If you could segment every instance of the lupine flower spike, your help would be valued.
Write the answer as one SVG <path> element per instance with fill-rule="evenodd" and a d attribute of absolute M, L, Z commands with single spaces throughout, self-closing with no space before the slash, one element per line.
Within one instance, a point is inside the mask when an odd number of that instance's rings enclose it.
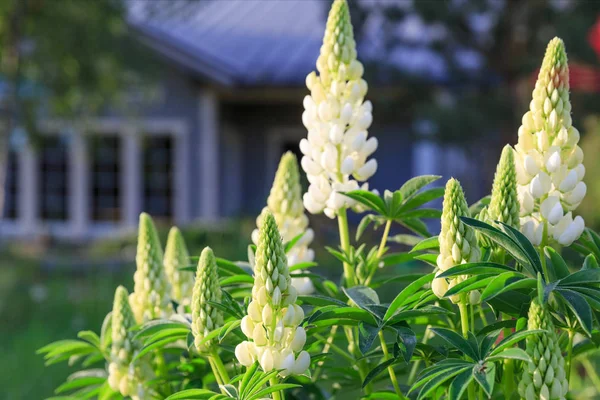
<path fill-rule="evenodd" d="M 480 261 L 480 252 L 474 230 L 463 223 L 460 216 L 468 216 L 468 207 L 463 190 L 458 180 L 452 178 L 446 183 L 443 205 L 443 210 L 441 220 L 441 232 L 439 236 L 440 253 L 437 259 L 438 272 L 436 276 L 452 267 L 460 264 Z M 465 277 L 459 276 L 448 281 L 444 278 L 435 278 L 432 284 L 432 290 L 439 298 L 443 297 L 447 290 L 462 281 Z M 469 297 L 470 305 L 479 303 L 480 292 L 476 291 L 471 291 Z M 458 296 L 452 296 L 451 300 L 455 303 L 459 301 Z"/>
<path fill-rule="evenodd" d="M 367 91 L 367 84 L 363 78 L 363 66 L 357 59 L 356 49 L 348 6 L 345 0 L 335 0 L 329 14 L 322 47 L 316 64 L 319 75 L 313 72 L 306 77 L 306 84 L 311 93 L 304 100 L 303 122 L 308 131 L 308 136 L 300 142 L 300 149 L 305 156 L 300 161 L 311 185 L 304 197 L 304 204 L 307 210 L 314 214 L 324 212 L 329 218 L 334 218 L 339 210 L 349 206 L 356 207 L 356 202 L 339 193 L 359 189 L 359 182 L 365 182 L 376 172 L 377 164 L 375 159 L 367 160 L 379 145 L 376 138 L 367 139 L 367 131 L 372 121 L 372 106 L 370 101 L 363 101 Z M 361 188 L 368 189 L 368 184 L 364 183 Z"/>
<path fill-rule="evenodd" d="M 163 252 L 154 223 L 147 213 L 140 214 L 136 261 L 137 269 L 134 275 L 134 292 L 131 296 L 131 305 L 138 324 L 154 319 L 170 317 L 173 313 L 170 297 L 171 288 L 163 267 Z"/>
<path fill-rule="evenodd" d="M 551 400 L 565 399 L 568 392 L 569 386 L 565 369 L 565 362 L 558 341 L 555 328 L 550 314 L 546 308 L 536 297 L 531 303 L 528 316 L 528 330 L 545 329 L 544 333 L 528 336 L 526 340 L 526 350 L 532 361 L 524 367 L 522 378 L 518 386 L 518 390 L 521 397 L 526 400 L 536 400 L 540 399 Z"/>
<path fill-rule="evenodd" d="M 164 259 L 164 266 L 166 274 L 171 285 L 171 298 L 180 304 L 186 306 L 191 303 L 192 293 L 194 282 L 194 275 L 186 271 L 179 270 L 189 264 L 189 253 L 183 237 L 180 231 L 177 227 L 172 227 L 168 236 Z"/>
<path fill-rule="evenodd" d="M 301 374 L 308 369 L 310 362 L 310 355 L 303 349 L 306 339 L 306 334 L 303 327 L 299 326 L 305 316 L 302 308 L 296 304 L 297 293 L 292 285 L 282 241 L 275 219 L 271 213 L 267 212 L 260 229 L 255 261 L 254 276 L 255 281 L 252 291 L 252 299 L 247 309 L 248 315 L 242 319 L 241 328 L 248 340 L 241 343 L 235 348 L 235 354 L 241 365 L 250 366 L 257 360 L 265 373 L 275 369 L 283 369 L 282 375 Z"/>
<path fill-rule="evenodd" d="M 284 242 L 289 242 L 297 236 L 303 234 L 302 238 L 287 252 L 288 265 L 294 265 L 298 263 L 314 261 L 314 251 L 308 247 L 314 238 L 314 231 L 308 227 L 308 219 L 304 212 L 302 201 L 302 190 L 297 160 L 295 155 L 291 152 L 287 152 L 281 158 L 267 202 L 267 206 L 257 219 L 257 227 L 252 234 L 253 243 L 258 245 L 259 237 L 259 230 L 263 224 L 264 217 L 267 210 L 273 214 Z M 292 278 L 292 284 L 297 290 L 299 294 L 310 294 L 314 289 L 311 280 L 305 276 L 301 278 Z"/>
<path fill-rule="evenodd" d="M 216 260 L 212 250 L 208 247 L 205 247 L 201 254 L 198 264 L 195 282 L 193 289 L 193 298 L 191 306 L 192 312 L 192 330 L 195 340 L 195 344 L 198 351 L 202 353 L 209 353 L 213 348 L 214 344 L 214 340 L 210 340 L 202 343 L 203 339 L 212 331 L 224 325 L 222 311 L 210 304 L 210 302 L 221 303 L 222 295 L 221 288 L 219 284 Z"/>
<path fill-rule="evenodd" d="M 555 37 L 549 44 L 538 76 L 529 110 L 523 117 L 521 126 L 518 133 L 519 139 L 516 146 L 517 178 L 519 185 L 519 195 L 521 206 L 521 221 L 522 231 L 534 245 L 541 245 L 545 230 L 549 240 L 567 246 L 579 238 L 584 229 L 584 220 L 579 216 L 573 218 L 572 213 L 584 198 L 587 186 L 582 182 L 585 172 L 583 164 L 583 153 L 578 144 L 580 135 L 577 129 L 572 126 L 571 113 L 571 105 L 569 99 L 569 73 L 565 48 L 561 39 Z"/>
<path fill-rule="evenodd" d="M 493 221 L 500 221 L 518 230 L 520 226 L 519 212 L 520 204 L 518 200 L 516 176 L 516 169 L 514 159 L 514 152 L 510 145 L 506 145 L 503 150 L 496 170 L 493 184 L 491 198 L 489 206 L 483 209 L 477 218 L 492 225 Z M 478 235 L 478 239 L 481 244 L 489 247 L 491 244 L 489 240 L 482 235 Z"/>
<path fill-rule="evenodd" d="M 136 324 L 133 312 L 130 306 L 127 291 L 123 286 L 119 286 L 115 293 L 112 316 L 112 342 L 108 382 L 112 389 L 119 392 L 124 396 L 130 396 L 134 399 L 144 399 L 145 392 L 143 384 L 144 380 L 152 379 L 153 374 L 150 364 L 143 358 L 133 363 L 131 362 L 136 353 L 139 349 L 139 345 L 133 340 L 134 334 L 131 330 Z"/>

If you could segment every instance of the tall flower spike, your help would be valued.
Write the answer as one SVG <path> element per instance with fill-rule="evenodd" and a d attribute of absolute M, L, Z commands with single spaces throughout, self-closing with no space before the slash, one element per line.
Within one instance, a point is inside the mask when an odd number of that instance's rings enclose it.
<path fill-rule="evenodd" d="M 533 93 L 529 111 L 523 116 L 522 123 L 518 133 L 518 143 L 515 147 L 516 155 L 518 189 L 521 206 L 521 230 L 535 246 L 542 243 L 545 225 L 549 240 L 567 246 L 579 238 L 584 229 L 584 220 L 579 216 L 573 218 L 572 213 L 584 198 L 587 189 L 583 179 L 585 172 L 583 164 L 583 153 L 578 144 L 580 135 L 577 129 L 572 126 L 571 114 L 571 105 L 569 99 L 569 74 L 565 49 L 562 39 L 554 38 L 548 45 Z"/>
<path fill-rule="evenodd" d="M 191 306 L 192 310 L 192 331 L 194 336 L 196 348 L 201 352 L 210 352 L 215 340 L 211 340 L 201 343 L 207 334 L 223 325 L 223 316 L 221 311 L 217 308 L 210 304 L 210 302 L 221 303 L 222 295 L 217 269 L 216 259 L 211 248 L 205 247 L 201 254 L 198 264 L 195 282 L 193 289 L 193 298 Z"/>
<path fill-rule="evenodd" d="M 468 215 L 468 207 L 463 190 L 458 180 L 452 178 L 446 183 L 443 205 L 443 210 L 441 220 L 441 231 L 439 237 L 440 253 L 437 259 L 438 272 L 436 276 L 454 266 L 464 263 L 478 262 L 480 258 L 480 253 L 475 233 L 472 228 L 468 227 L 459 217 Z M 448 280 L 444 278 L 435 278 L 432 284 L 432 291 L 441 299 L 447 290 L 465 279 L 464 275 Z M 471 291 L 468 302 L 476 305 L 479 301 L 479 291 Z M 458 296 L 454 296 L 450 299 L 455 303 L 459 300 Z"/>
<path fill-rule="evenodd" d="M 260 229 L 254 269 L 254 285 L 252 291 L 252 298 L 247 310 L 248 315 L 241 320 L 241 329 L 249 340 L 241 343 L 235 348 L 235 355 L 240 363 L 245 366 L 250 366 L 257 360 L 265 372 L 281 369 L 282 376 L 305 373 L 310 364 L 310 355 L 303 349 L 306 339 L 306 333 L 300 325 L 304 317 L 303 309 L 296 304 L 297 293 L 292 284 L 282 242 L 275 219 L 272 214 L 267 212 L 264 217 L 263 225 Z"/>
<path fill-rule="evenodd" d="M 510 145 L 506 145 L 503 149 L 495 174 L 492 190 L 491 198 L 489 206 L 483 209 L 477 218 L 492 225 L 493 221 L 500 221 L 516 229 L 520 229 L 519 209 L 520 205 L 518 199 L 517 191 L 516 172 L 514 160 L 514 152 Z M 482 246 L 491 247 L 493 243 L 483 235 L 477 235 L 479 242 Z"/>
<path fill-rule="evenodd" d="M 565 369 L 565 362 L 558 341 L 555 328 L 550 315 L 545 306 L 540 304 L 537 296 L 531 303 L 528 316 L 528 330 L 545 330 L 545 333 L 528 336 L 526 340 L 526 350 L 532 361 L 524 367 L 522 378 L 518 386 L 518 391 L 521 397 L 526 400 L 534 400 L 541 399 L 554 400 L 565 399 L 568 392 L 569 387 Z"/>
<path fill-rule="evenodd" d="M 306 77 L 306 84 L 311 93 L 304 98 L 303 122 L 308 131 L 307 138 L 301 140 L 300 149 L 304 155 L 300 162 L 311 184 L 303 199 L 306 209 L 313 214 L 324 212 L 329 218 L 334 218 L 339 210 L 345 207 L 357 207 L 356 203 L 338 192 L 349 191 L 359 189 L 359 183 L 367 180 L 376 172 L 377 164 L 375 159 L 367 160 L 377 148 L 378 143 L 375 137 L 367 139 L 367 131 L 372 121 L 372 106 L 370 101 L 363 101 L 367 91 L 367 84 L 363 78 L 363 66 L 357 59 L 356 49 L 348 6 L 345 0 L 335 0 L 330 11 L 320 55 L 316 64 L 319 75 L 313 72 Z M 362 189 L 368 189 L 368 183 L 363 183 Z"/>
<path fill-rule="evenodd" d="M 138 324 L 154 319 L 169 317 L 173 312 L 169 296 L 171 288 L 163 267 L 163 252 L 154 223 L 147 213 L 140 214 L 136 262 L 137 267 L 134 277 L 134 292 L 131 296 L 131 305 Z"/>
<path fill-rule="evenodd" d="M 127 291 L 123 286 L 119 286 L 115 293 L 112 316 L 112 342 L 108 382 L 110 386 L 113 390 L 118 391 L 125 397 L 130 396 L 135 399 L 143 399 L 145 392 L 143 385 L 144 378 L 152 379 L 152 371 L 149 363 L 143 358 L 132 364 L 132 360 L 139 348 L 139 344 L 133 340 L 134 334 L 131 330 L 136 324 L 133 312 L 130 306 Z"/>
<path fill-rule="evenodd" d="M 295 155 L 291 152 L 287 152 L 282 157 L 267 201 L 267 205 L 257 219 L 257 227 L 252 234 L 253 243 L 258 245 L 259 234 L 266 212 L 270 211 L 274 216 L 284 242 L 289 242 L 297 236 L 303 234 L 300 240 L 287 252 L 287 256 L 289 265 L 294 265 L 298 263 L 314 261 L 314 251 L 308 248 L 314 237 L 314 231 L 308 227 L 308 219 L 304 212 L 302 201 L 302 190 L 297 160 Z M 292 278 L 292 284 L 300 294 L 308 294 L 315 290 L 311 280 L 305 277 Z"/>
<path fill-rule="evenodd" d="M 165 272 L 171 285 L 171 298 L 183 305 L 189 305 L 191 301 L 194 282 L 193 274 L 186 271 L 181 271 L 180 268 L 189 265 L 189 253 L 183 237 L 180 231 L 177 227 L 172 227 L 168 236 L 164 259 L 164 264 Z"/>

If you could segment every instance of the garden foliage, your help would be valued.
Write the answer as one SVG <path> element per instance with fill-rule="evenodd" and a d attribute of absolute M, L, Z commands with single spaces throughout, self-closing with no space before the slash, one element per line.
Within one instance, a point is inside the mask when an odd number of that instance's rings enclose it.
<path fill-rule="evenodd" d="M 343 398 L 392 399 L 481 399 L 485 398 L 564 399 L 577 393 L 569 378 L 581 370 L 574 367 L 599 346 L 600 272 L 596 259 L 600 254 L 600 235 L 584 227 L 583 218 L 572 215 L 585 194 L 583 158 L 577 130 L 571 125 L 567 58 L 562 40 L 551 40 L 514 150 L 507 145 L 500 156 L 491 195 L 470 206 L 458 180 L 449 179 L 444 187 L 430 187 L 440 176 L 418 176 L 394 191 L 369 191 L 367 180 L 375 173 L 377 138 L 366 138 L 373 114 L 355 44 L 346 0 L 334 0 L 315 73 L 308 75 L 303 120 L 309 135 L 299 143 L 303 156 L 300 163 L 311 185 L 303 195 L 297 158 L 290 153 L 283 155 L 266 207 L 258 218 L 246 261 L 232 261 L 206 247 L 199 258 L 189 256 L 182 234 L 173 227 L 164 254 L 150 215 L 141 214 L 133 294 L 120 287 L 116 290 L 114 304 L 98 334 L 84 330 L 77 339 L 55 342 L 39 350 L 48 364 L 64 361 L 82 367 L 56 390 L 58 398 L 141 399 L 322 399 Z M 308 271 L 315 266 L 314 237 L 304 210 L 338 220 L 340 247 L 326 249 L 340 264 L 341 279 L 333 281 Z M 416 274 L 391 275 L 394 266 L 408 262 L 425 264 Z M 379 246 L 370 247 L 360 240 L 369 227 L 382 232 Z M 367 212 L 351 238 L 347 211 Z M 441 234 L 430 235 L 426 219 L 441 219 Z M 568 263 L 560 254 L 565 245 L 580 255 Z M 391 251 L 389 242 L 410 247 L 406 252 Z M 381 288 L 394 293 L 390 301 L 380 301 Z M 443 196 L 443 210 L 426 206 Z M 390 236 L 391 227 L 401 228 L 405 233 Z"/>

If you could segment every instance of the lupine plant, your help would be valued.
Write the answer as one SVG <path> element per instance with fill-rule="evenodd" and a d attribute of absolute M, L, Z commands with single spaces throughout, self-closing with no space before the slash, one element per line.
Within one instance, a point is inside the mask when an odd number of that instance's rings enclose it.
<path fill-rule="evenodd" d="M 598 382 L 598 376 L 588 357 L 600 344 L 599 318 L 600 314 L 600 235 L 584 227 L 583 219 L 573 214 L 585 194 L 583 155 L 578 145 L 579 133 L 571 124 L 567 59 L 563 42 L 557 38 L 550 42 L 514 149 L 507 144 L 500 157 L 490 195 L 470 205 L 458 180 L 451 178 L 443 185 L 431 186 L 440 176 L 415 176 L 396 190 L 370 191 L 367 181 L 376 171 L 377 139 L 366 134 L 372 120 L 372 109 L 356 49 L 347 1 L 334 0 L 315 72 L 308 75 L 303 120 L 308 136 L 298 144 L 303 155 L 300 164 L 311 185 L 303 195 L 297 158 L 290 152 L 282 157 L 271 191 L 249 242 L 248 260 L 234 261 L 205 247 L 198 259 L 188 255 L 183 236 L 175 227 L 170 232 L 165 255 L 150 215 L 141 214 L 133 294 L 121 286 L 116 290 L 113 308 L 98 333 L 82 331 L 78 339 L 55 342 L 39 350 L 48 364 L 66 361 L 81 368 L 56 390 L 59 399 L 261 399 L 509 399 L 552 399 L 585 398 L 589 390 L 572 382 Z M 339 247 L 328 247 L 321 261 L 338 267 L 340 279 L 331 280 L 307 270 L 316 266 L 314 235 L 305 212 L 338 220 Z M 351 236 L 348 211 L 366 212 Z M 432 236 L 429 229 L 435 219 L 441 220 L 441 233 Z M 442 210 L 426 205 L 443 196 Z M 560 254 L 569 246 L 569 263 Z M 382 233 L 374 243 L 363 238 Z"/>

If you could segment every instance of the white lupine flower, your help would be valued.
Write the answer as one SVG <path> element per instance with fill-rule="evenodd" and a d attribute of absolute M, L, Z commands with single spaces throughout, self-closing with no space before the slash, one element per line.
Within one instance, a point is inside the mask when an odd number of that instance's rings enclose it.
<path fill-rule="evenodd" d="M 546 226 L 548 238 L 562 245 L 568 246 L 579 238 L 585 227 L 582 217 L 573 218 L 571 212 L 576 209 L 586 194 L 586 185 L 582 180 L 585 174 L 582 149 L 577 145 L 580 133 L 571 124 L 567 57 L 562 40 L 555 38 L 549 43 L 533 94 L 530 109 L 523 117 L 521 126 L 518 133 L 519 137 L 518 143 L 515 147 L 516 153 L 518 192 L 521 205 L 521 230 L 533 244 L 540 245 L 543 241 L 544 224 Z"/>
<path fill-rule="evenodd" d="M 368 183 L 358 184 L 368 180 L 377 170 L 377 160 L 367 158 L 377 149 L 377 138 L 368 138 L 367 130 L 372 122 L 372 104 L 364 100 L 367 90 L 367 83 L 362 79 L 363 66 L 356 58 L 356 48 L 347 4 L 345 0 L 335 0 L 330 11 L 320 56 L 317 61 L 318 76 L 314 71 L 307 76 L 306 83 L 311 94 L 305 97 L 304 104 L 303 122 L 308 131 L 307 138 L 300 141 L 300 149 L 303 154 L 301 164 L 311 185 L 303 198 L 306 209 L 313 214 L 324 212 L 329 218 L 335 218 L 339 209 L 351 207 L 360 210 L 355 201 L 338 193 L 346 191 L 361 189 L 368 190 Z"/>
<path fill-rule="evenodd" d="M 236 346 L 235 353 L 237 359 L 243 366 L 249 366 L 257 360 L 265 372 L 282 369 L 281 375 L 302 374 L 307 370 L 310 364 L 310 355 L 302 349 L 306 341 L 306 333 L 300 325 L 304 318 L 304 313 L 301 307 L 296 304 L 297 292 L 292 284 L 282 240 L 274 216 L 266 210 L 259 231 L 254 270 L 254 285 L 252 291 L 252 299 L 247 309 L 247 315 L 242 320 L 241 325 L 242 331 L 249 339 Z"/>
<path fill-rule="evenodd" d="M 252 240 L 256 246 L 259 242 L 259 230 L 263 223 L 265 212 L 270 211 L 274 216 L 284 242 L 288 242 L 303 233 L 301 238 L 287 253 L 288 265 L 293 265 L 304 262 L 314 261 L 314 251 L 309 247 L 314 237 L 314 231 L 308 227 L 308 219 L 304 212 L 302 201 L 302 190 L 297 160 L 293 153 L 288 152 L 282 156 L 267 202 L 267 206 L 257 219 L 257 227 L 252 234 Z M 315 289 L 309 277 L 292 278 L 292 284 L 300 295 L 312 293 Z M 317 190 L 316 186 L 313 191 Z"/>

